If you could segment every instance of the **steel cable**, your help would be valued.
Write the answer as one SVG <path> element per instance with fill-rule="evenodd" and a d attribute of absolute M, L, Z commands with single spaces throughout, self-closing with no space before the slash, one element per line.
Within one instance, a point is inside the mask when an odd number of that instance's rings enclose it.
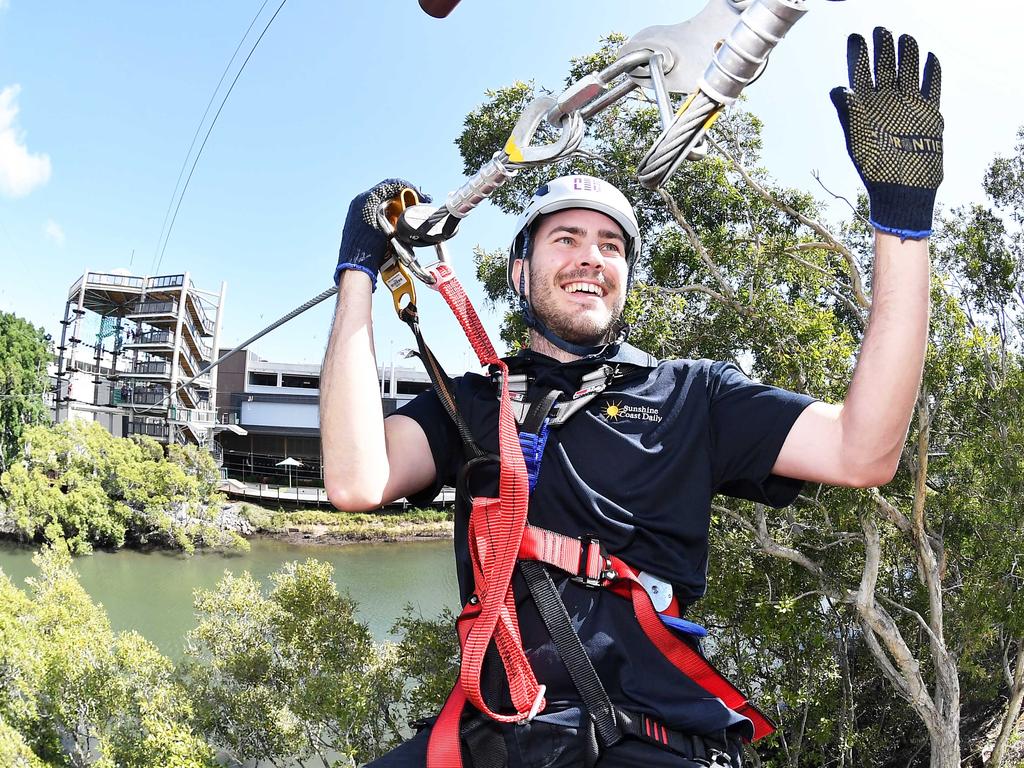
<path fill-rule="evenodd" d="M 698 91 L 689 107 L 678 117 L 642 160 L 638 168 L 638 176 L 644 187 L 655 190 L 665 182 L 682 154 L 690 149 L 703 132 L 704 127 L 721 106 L 704 93 Z"/>

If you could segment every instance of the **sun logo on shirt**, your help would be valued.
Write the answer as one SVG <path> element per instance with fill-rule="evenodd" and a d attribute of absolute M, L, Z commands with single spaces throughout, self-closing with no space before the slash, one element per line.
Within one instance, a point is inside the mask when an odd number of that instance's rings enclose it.
<path fill-rule="evenodd" d="M 605 406 L 603 415 L 610 421 L 617 421 L 622 414 L 622 407 L 621 403 L 615 402 L 610 402 Z"/>

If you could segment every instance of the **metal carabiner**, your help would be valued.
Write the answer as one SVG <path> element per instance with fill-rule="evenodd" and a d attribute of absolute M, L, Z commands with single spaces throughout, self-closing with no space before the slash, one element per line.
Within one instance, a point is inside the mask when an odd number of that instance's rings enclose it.
<path fill-rule="evenodd" d="M 391 247 L 393 254 L 383 262 L 379 270 L 382 278 L 391 292 L 395 309 L 400 316 L 403 309 L 416 301 L 415 288 L 411 277 L 392 240 Z M 389 227 L 392 232 L 398 219 L 407 207 L 418 204 L 418 196 L 414 189 L 404 188 L 394 197 L 384 202 L 379 210 L 378 223 L 386 233 Z"/>
<path fill-rule="evenodd" d="M 401 295 L 411 294 L 413 302 L 415 295 L 408 272 L 410 272 L 427 285 L 434 285 L 436 278 L 425 268 L 420 265 L 413 251 L 412 247 L 395 236 L 398 219 L 409 209 L 419 204 L 415 190 L 405 188 L 395 197 L 384 203 L 378 212 L 378 228 L 388 236 L 396 260 L 396 266 L 401 272 L 389 271 L 396 282 Z M 448 255 L 442 243 L 436 243 L 435 248 L 439 263 L 449 263 Z M 398 278 L 403 272 L 409 287 L 406 292 Z M 396 309 L 400 309 L 400 296 L 395 294 L 396 289 L 392 288 Z M 391 289 L 391 284 L 385 274 L 385 280 Z"/>
<path fill-rule="evenodd" d="M 516 165 L 544 164 L 560 158 L 574 151 L 582 140 L 584 134 L 582 120 L 577 112 L 558 115 L 558 123 L 562 133 L 556 141 L 545 145 L 531 146 L 532 141 L 540 125 L 556 106 L 556 100 L 549 96 L 540 96 L 531 101 L 524 110 L 503 149 L 510 162 Z"/>
<path fill-rule="evenodd" d="M 520 168 L 549 163 L 569 155 L 578 148 L 584 137 L 585 129 L 582 117 L 578 112 L 558 114 L 556 100 L 549 96 L 540 96 L 531 101 L 523 111 L 502 150 L 497 151 L 492 158 L 458 189 L 448 194 L 444 207 L 431 219 L 434 224 L 449 216 L 461 219 L 468 215 L 473 209 L 518 172 Z M 561 133 L 557 140 L 546 145 L 532 146 L 531 143 L 545 117 L 551 125 L 561 128 Z"/>

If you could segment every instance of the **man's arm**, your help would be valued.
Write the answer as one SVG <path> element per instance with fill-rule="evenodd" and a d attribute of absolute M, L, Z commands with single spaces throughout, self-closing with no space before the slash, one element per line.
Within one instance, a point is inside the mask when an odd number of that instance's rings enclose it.
<path fill-rule="evenodd" d="M 773 469 L 774 474 L 816 482 L 856 487 L 870 487 L 887 483 L 895 474 L 921 380 L 927 341 L 929 302 L 929 261 L 927 240 L 902 240 L 898 237 L 878 231 L 875 241 L 875 258 L 872 307 L 863 344 L 846 399 L 841 405 L 814 403 L 804 410 L 789 432 Z"/>
<path fill-rule="evenodd" d="M 836 88 L 830 93 L 844 131 L 848 151 L 869 194 L 871 223 L 876 229 L 872 307 L 862 349 L 846 399 L 842 405 L 811 404 L 790 430 L 772 471 L 778 475 L 857 488 L 885 484 L 895 474 L 921 380 L 928 333 L 929 264 L 927 238 L 931 233 L 935 193 L 943 177 L 943 119 L 939 109 L 941 70 L 937 59 L 929 53 L 921 76 L 917 42 L 907 34 L 900 37 L 898 61 L 891 34 L 880 26 L 874 30 L 874 78 L 867 44 L 860 35 L 850 35 L 847 49 L 850 89 Z"/>
<path fill-rule="evenodd" d="M 321 376 L 320 397 L 320 420 L 325 486 L 333 506 L 349 511 L 369 510 L 424 488 L 433 482 L 437 471 L 425 433 L 413 419 L 396 414 L 384 420 L 378 380 L 372 330 L 372 293 L 377 273 L 387 245 L 386 237 L 372 226 L 381 202 L 393 196 L 409 183 L 392 178 L 354 199 L 346 221 L 336 277 L 340 288 Z"/>
<path fill-rule="evenodd" d="M 435 480 L 435 467 L 425 433 L 413 419 L 397 414 L 384 420 L 373 347 L 370 280 L 355 270 L 342 273 L 332 328 L 321 376 L 320 405 L 320 425 L 323 453 L 325 486 L 332 504 L 347 511 L 369 510 L 424 488 Z"/>

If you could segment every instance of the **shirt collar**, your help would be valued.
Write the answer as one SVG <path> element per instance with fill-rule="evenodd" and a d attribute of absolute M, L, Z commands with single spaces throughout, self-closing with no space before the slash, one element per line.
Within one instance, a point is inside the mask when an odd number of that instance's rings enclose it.
<path fill-rule="evenodd" d="M 595 363 L 602 363 L 623 364 L 646 368 L 655 368 L 658 364 L 658 360 L 648 353 L 626 342 L 618 344 L 611 344 L 604 348 L 601 353 L 564 364 L 548 356 L 530 349 L 525 349 L 506 360 L 510 368 L 514 370 L 530 366 L 538 366 L 548 367 L 560 365 L 571 366 L 591 366 Z"/>

